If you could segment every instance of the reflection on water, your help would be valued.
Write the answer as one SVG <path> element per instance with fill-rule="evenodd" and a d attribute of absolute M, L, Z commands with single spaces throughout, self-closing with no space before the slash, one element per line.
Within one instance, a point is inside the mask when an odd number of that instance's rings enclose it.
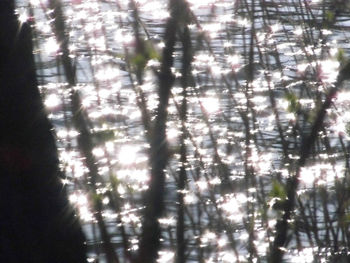
<path fill-rule="evenodd" d="M 341 7 L 326 1 L 277 1 L 188 0 L 194 16 L 190 26 L 194 56 L 186 98 L 187 104 L 187 116 L 185 120 L 180 117 L 183 94 L 181 85 L 182 45 L 177 44 L 175 54 L 175 66 L 171 69 L 176 79 L 168 111 L 167 135 L 170 159 L 166 173 L 166 211 L 160 221 L 163 230 L 158 262 L 173 262 L 176 257 L 176 228 L 179 191 L 184 194 L 186 255 L 189 262 L 265 262 L 274 237 L 276 220 L 281 217 L 287 179 L 295 174 L 300 156 L 300 146 L 308 134 L 328 91 L 336 83 L 338 72 L 349 55 L 348 42 L 349 11 L 346 1 L 339 1 Z M 56 58 L 63 55 L 54 33 L 46 0 L 18 1 L 18 10 L 20 22 L 31 21 L 34 30 L 35 55 L 38 67 L 38 78 L 44 101 L 56 131 L 62 168 L 66 174 L 65 182 L 70 188 L 70 201 L 78 208 L 78 212 L 85 225 L 90 251 L 89 263 L 98 258 L 104 263 L 104 257 L 100 245 L 101 240 L 93 210 L 94 197 L 103 200 L 103 216 L 117 252 L 123 263 L 125 241 L 133 254 L 138 248 L 144 197 L 149 181 L 149 132 L 144 117 L 153 122 L 158 100 L 157 91 L 158 87 L 157 76 L 160 66 L 165 21 L 169 16 L 166 0 L 137 0 L 139 37 L 145 41 L 147 56 L 140 55 L 136 42 L 134 13 L 128 1 L 64 0 L 63 5 L 69 38 L 70 57 L 75 65 L 77 84 L 73 89 L 79 91 L 94 145 L 93 154 L 97 162 L 99 177 L 95 183 L 97 196 L 89 197 L 91 179 L 83 157 L 77 147 L 77 131 L 73 128 L 70 107 L 70 92 L 63 74 L 63 69 Z M 289 262 L 324 262 L 329 262 L 334 255 L 347 252 L 349 219 L 348 173 L 349 169 L 349 93 L 342 87 L 334 100 L 307 165 L 301 169 L 296 209 L 290 222 L 289 241 L 288 247 L 282 247 Z M 184 165 L 187 177 L 185 190 L 178 190 L 179 170 Z M 181 163 L 181 136 L 186 146 L 186 163 Z"/>

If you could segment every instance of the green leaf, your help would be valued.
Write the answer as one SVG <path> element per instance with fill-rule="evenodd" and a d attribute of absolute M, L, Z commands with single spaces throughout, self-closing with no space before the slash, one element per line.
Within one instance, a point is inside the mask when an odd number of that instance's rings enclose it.
<path fill-rule="evenodd" d="M 132 58 L 130 62 L 132 62 L 130 63 L 139 69 L 141 69 L 145 68 L 146 64 L 147 64 L 148 60 L 146 56 L 142 54 L 138 54 L 136 55 Z"/>
<path fill-rule="evenodd" d="M 112 188 L 112 189 L 116 189 L 120 183 L 120 182 L 116 175 L 114 175 L 110 177 L 110 181 Z"/>
<path fill-rule="evenodd" d="M 325 17 L 327 22 L 329 23 L 333 23 L 335 19 L 335 13 L 333 11 L 327 10 L 325 13 Z"/>
<path fill-rule="evenodd" d="M 277 198 L 283 201 L 286 200 L 287 196 L 286 190 L 283 184 L 276 180 L 273 180 L 272 183 L 272 188 L 270 193 L 270 197 L 275 198 Z"/>
<path fill-rule="evenodd" d="M 285 187 L 283 184 L 276 180 L 273 180 L 272 183 L 272 188 L 269 195 L 270 197 L 270 206 L 272 203 L 272 208 L 275 210 L 284 210 L 285 205 L 286 203 L 287 195 Z"/>
<path fill-rule="evenodd" d="M 159 61 L 161 58 L 160 54 L 157 51 L 154 47 L 152 43 L 150 41 L 146 41 L 145 43 L 146 51 L 146 56 L 150 59 L 148 60 L 152 59 L 157 60 Z"/>
<path fill-rule="evenodd" d="M 289 104 L 287 110 L 292 113 L 299 113 L 301 108 L 301 106 L 296 95 L 293 93 L 290 92 L 285 95 L 285 99 L 287 100 Z"/>
<path fill-rule="evenodd" d="M 345 64 L 345 63 L 347 60 L 344 49 L 340 48 L 339 48 L 337 53 L 336 54 L 336 59 L 337 59 L 339 63 L 344 64 Z"/>
<path fill-rule="evenodd" d="M 94 205 L 96 205 L 101 202 L 102 202 L 103 196 L 100 194 L 94 193 L 90 196 L 92 197 L 92 202 L 93 200 Z"/>
<path fill-rule="evenodd" d="M 142 41 L 141 46 L 145 47 L 142 50 L 142 52 L 137 53 L 132 57 L 130 61 L 132 65 L 136 67 L 137 70 L 143 70 L 146 66 L 149 60 L 153 59 L 154 60 L 160 60 L 160 55 L 154 47 L 151 41 L 140 40 Z"/>

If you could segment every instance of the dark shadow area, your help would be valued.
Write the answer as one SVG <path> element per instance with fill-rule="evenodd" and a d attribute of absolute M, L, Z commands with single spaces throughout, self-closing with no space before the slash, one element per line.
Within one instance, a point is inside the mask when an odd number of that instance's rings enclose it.
<path fill-rule="evenodd" d="M 13 1 L 5 0 L 0 2 L 0 210 L 0 262 L 34 262 L 39 263 L 86 262 L 84 238 L 80 225 L 67 199 L 65 189 L 60 181 L 57 151 L 54 138 L 51 132 L 52 127 L 46 116 L 37 86 L 32 48 L 30 27 L 26 24 L 20 24 L 14 14 Z"/>

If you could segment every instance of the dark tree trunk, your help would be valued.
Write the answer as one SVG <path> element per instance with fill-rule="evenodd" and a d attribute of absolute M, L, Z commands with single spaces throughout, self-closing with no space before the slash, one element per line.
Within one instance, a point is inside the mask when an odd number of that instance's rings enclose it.
<path fill-rule="evenodd" d="M 13 0 L 1 0 L 0 5 L 0 211 L 0 262 L 13 263 L 35 263 L 75 263 L 86 262 L 86 249 L 84 243 L 85 239 L 78 221 L 69 205 L 64 188 L 60 181 L 58 163 L 57 151 L 54 138 L 51 132 L 52 127 L 46 116 L 37 86 L 32 48 L 30 28 L 27 24 L 20 24 L 14 14 L 14 7 Z"/>

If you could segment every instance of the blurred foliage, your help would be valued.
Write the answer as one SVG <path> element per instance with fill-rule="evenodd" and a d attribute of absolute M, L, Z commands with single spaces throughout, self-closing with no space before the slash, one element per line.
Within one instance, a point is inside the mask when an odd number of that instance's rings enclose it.
<path fill-rule="evenodd" d="M 327 25 L 329 26 L 335 22 L 335 12 L 331 11 L 332 10 L 327 10 L 325 13 L 326 26 Z"/>
<path fill-rule="evenodd" d="M 300 113 L 301 107 L 301 105 L 298 98 L 295 94 L 296 93 L 289 92 L 287 94 L 286 92 L 285 98 L 288 102 L 288 108 L 287 110 L 291 113 L 296 113 L 296 114 Z"/>
<path fill-rule="evenodd" d="M 116 138 L 114 131 L 112 130 L 100 130 L 102 131 L 97 131 L 91 134 L 91 135 L 93 142 L 95 145 L 96 146 L 100 145 L 112 140 Z"/>
<path fill-rule="evenodd" d="M 149 61 L 152 60 L 160 61 L 161 60 L 161 56 L 158 52 L 154 47 L 151 41 L 143 40 L 139 40 L 143 42 L 139 44 L 145 48 L 143 48 L 143 52 L 136 53 L 130 60 L 131 65 L 135 67 L 138 70 L 143 70 L 146 66 Z"/>
<path fill-rule="evenodd" d="M 279 198 L 281 200 L 286 200 L 287 196 L 285 186 L 277 180 L 273 180 L 272 183 L 272 188 L 270 192 L 270 197 L 275 198 Z"/>

